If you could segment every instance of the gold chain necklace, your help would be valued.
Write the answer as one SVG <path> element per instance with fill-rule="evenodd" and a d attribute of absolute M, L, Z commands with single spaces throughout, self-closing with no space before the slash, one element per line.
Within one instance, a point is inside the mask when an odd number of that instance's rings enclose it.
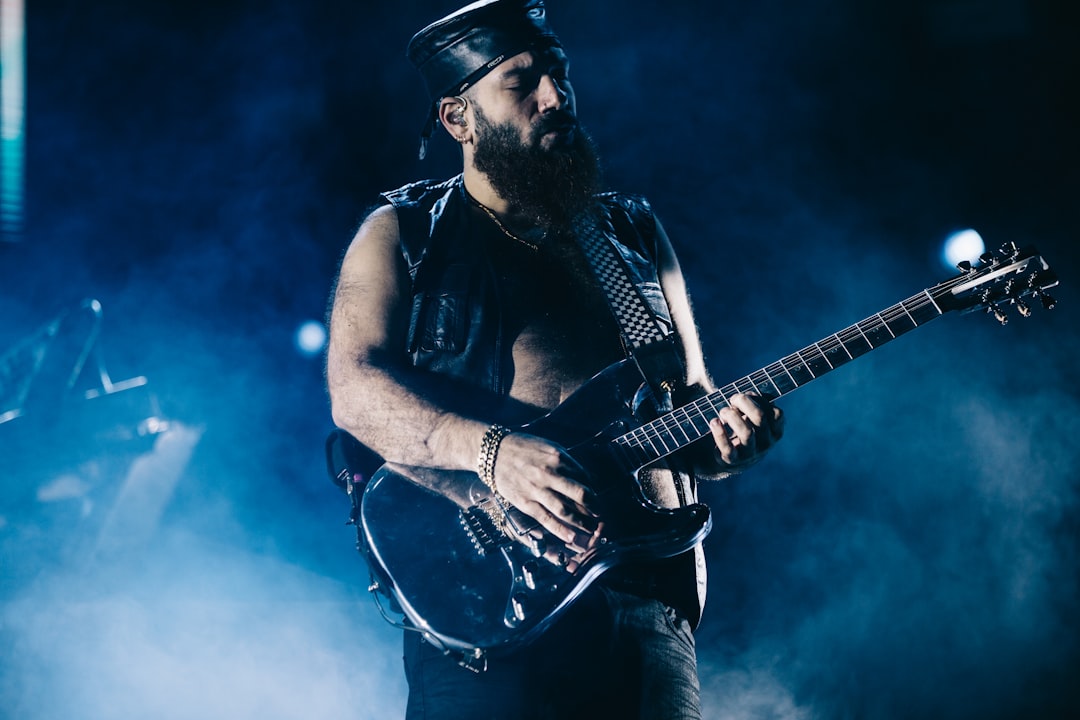
<path fill-rule="evenodd" d="M 484 212 L 496 225 L 501 230 L 503 234 L 524 246 L 534 252 L 539 252 L 539 245 L 526 240 L 509 230 L 498 217 L 495 212 L 466 192 L 468 198 L 473 204 Z"/>

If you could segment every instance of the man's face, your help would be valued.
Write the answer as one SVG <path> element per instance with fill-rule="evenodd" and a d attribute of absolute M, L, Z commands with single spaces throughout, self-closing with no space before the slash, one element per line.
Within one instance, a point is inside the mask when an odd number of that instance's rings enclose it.
<path fill-rule="evenodd" d="M 510 125 L 517 129 L 521 141 L 548 150 L 570 145 L 577 127 L 574 92 L 568 78 L 569 65 L 565 53 L 559 48 L 552 47 L 541 51 L 523 52 L 503 62 L 474 86 L 472 94 L 492 124 L 499 125 Z"/>

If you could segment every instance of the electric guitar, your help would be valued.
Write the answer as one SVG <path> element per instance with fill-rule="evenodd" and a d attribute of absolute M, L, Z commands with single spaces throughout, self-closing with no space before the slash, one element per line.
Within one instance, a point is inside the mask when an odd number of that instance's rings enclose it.
<path fill-rule="evenodd" d="M 587 550 L 574 554 L 553 538 L 547 544 L 527 517 L 491 496 L 472 473 L 464 473 L 473 484 L 467 504 L 421 487 L 419 474 L 427 474 L 451 480 L 449 472 L 384 464 L 367 483 L 356 511 L 360 544 L 374 575 L 373 587 L 394 599 L 411 625 L 473 669 L 483 669 L 488 652 L 517 648 L 542 634 L 602 573 L 621 563 L 674 556 L 700 543 L 712 527 L 709 509 L 701 503 L 668 510 L 647 501 L 637 480 L 638 470 L 710 434 L 708 423 L 735 393 L 753 392 L 774 400 L 948 312 L 983 310 L 1005 324 L 1010 306 L 1026 317 L 1033 297 L 1049 309 L 1055 301 L 1044 291 L 1058 284 L 1056 276 L 1036 250 L 1008 245 L 996 254 L 986 253 L 976 265 L 961 263 L 959 274 L 673 411 L 646 422 L 638 419 L 635 402 L 644 383 L 634 362 L 626 359 L 600 372 L 551 413 L 519 429 L 561 444 L 587 470 L 603 526 Z"/>

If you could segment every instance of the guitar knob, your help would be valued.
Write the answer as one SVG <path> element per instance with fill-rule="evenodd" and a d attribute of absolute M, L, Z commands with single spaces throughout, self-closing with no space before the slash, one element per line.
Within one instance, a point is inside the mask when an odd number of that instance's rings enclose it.
<path fill-rule="evenodd" d="M 1027 303 L 1021 300 L 1017 300 L 1015 303 L 1017 309 L 1021 316 L 1026 318 L 1030 316 L 1032 312 L 1030 306 L 1027 305 Z"/>
<path fill-rule="evenodd" d="M 1052 310 L 1056 305 L 1057 300 L 1048 294 L 1041 291 L 1036 291 L 1036 294 L 1042 303 L 1043 307 L 1047 310 Z"/>

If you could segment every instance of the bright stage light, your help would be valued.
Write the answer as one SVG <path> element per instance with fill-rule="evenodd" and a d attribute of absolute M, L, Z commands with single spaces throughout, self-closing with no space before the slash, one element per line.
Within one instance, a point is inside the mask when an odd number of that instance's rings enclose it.
<path fill-rule="evenodd" d="M 22 231 L 24 180 L 25 74 L 24 0 L 0 0 L 0 240 L 16 240 Z"/>
<path fill-rule="evenodd" d="M 309 356 L 314 356 L 322 352 L 326 344 L 327 338 L 327 332 L 323 323 L 312 320 L 301 324 L 296 333 L 296 344 L 299 351 L 303 354 Z"/>
<path fill-rule="evenodd" d="M 961 262 L 965 260 L 975 262 L 985 251 L 985 245 L 979 233 L 973 229 L 965 229 L 951 234 L 944 241 L 942 252 L 942 261 L 948 268 L 953 269 Z"/>

